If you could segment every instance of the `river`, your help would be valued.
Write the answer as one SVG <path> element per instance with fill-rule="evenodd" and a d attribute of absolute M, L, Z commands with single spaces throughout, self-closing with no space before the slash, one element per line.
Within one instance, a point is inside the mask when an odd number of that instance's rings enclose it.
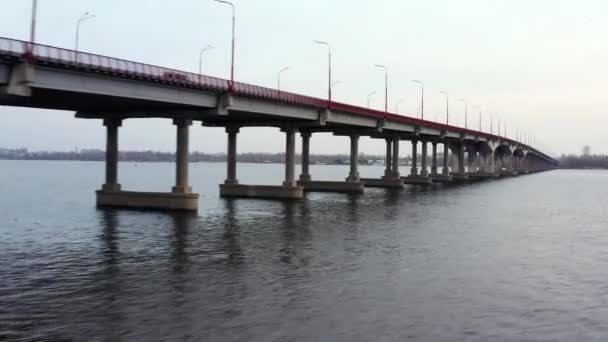
<path fill-rule="evenodd" d="M 103 163 L 90 162 L 0 161 L 0 341 L 59 340 L 75 341 L 583 341 L 605 341 L 608 333 L 608 171 L 558 171 L 458 186 L 408 187 L 400 191 L 368 188 L 363 196 L 309 192 L 303 201 L 219 200 L 218 185 L 225 177 L 225 164 L 196 163 L 191 165 L 192 186 L 201 196 L 198 215 L 135 211 L 97 210 L 94 204 L 94 191 L 103 183 Z M 175 178 L 173 163 L 120 163 L 119 178 L 125 190 L 169 191 Z M 281 184 L 283 172 L 281 165 L 238 164 L 241 183 Z M 310 171 L 315 179 L 342 180 L 348 175 L 347 166 L 313 166 Z M 383 171 L 380 166 L 361 167 L 362 177 L 379 177 Z"/>

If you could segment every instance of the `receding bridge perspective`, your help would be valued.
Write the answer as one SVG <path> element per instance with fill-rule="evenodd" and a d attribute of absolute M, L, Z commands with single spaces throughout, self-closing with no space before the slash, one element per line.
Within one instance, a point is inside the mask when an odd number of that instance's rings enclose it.
<path fill-rule="evenodd" d="M 96 193 L 98 206 L 145 208 L 169 210 L 198 210 L 198 196 L 189 186 L 189 127 L 194 123 L 212 127 L 225 127 L 227 136 L 227 178 L 220 188 L 220 196 L 295 199 L 303 198 L 305 191 L 318 191 L 362 193 L 365 187 L 401 188 L 405 184 L 426 185 L 436 182 L 460 182 L 512 176 L 550 170 L 557 166 L 557 161 L 539 150 L 525 143 L 493 134 L 336 102 L 253 85 L 103 56 L 5 38 L 0 38 L 0 105 L 76 111 L 76 118 L 101 120 L 107 131 L 105 184 Z M 174 186 L 167 192 L 135 192 L 122 189 L 118 177 L 118 133 L 122 121 L 134 118 L 166 118 L 171 120 L 177 131 L 176 178 Z M 285 178 L 283 183 L 275 186 L 240 184 L 237 175 L 237 138 L 240 131 L 249 127 L 276 127 L 285 134 Z M 350 171 L 344 181 L 315 181 L 309 170 L 310 139 L 314 138 L 314 133 L 329 133 L 350 139 Z M 379 179 L 360 178 L 358 168 L 359 139 L 363 136 L 386 141 L 385 174 Z M 400 150 L 405 140 L 414 161 L 407 175 L 399 167 Z M 297 134 L 302 138 L 301 175 L 296 179 L 296 157 L 295 144 Z M 447 164 L 451 152 L 457 161 L 455 168 Z M 442 165 L 438 165 L 438 153 L 442 158 Z"/>

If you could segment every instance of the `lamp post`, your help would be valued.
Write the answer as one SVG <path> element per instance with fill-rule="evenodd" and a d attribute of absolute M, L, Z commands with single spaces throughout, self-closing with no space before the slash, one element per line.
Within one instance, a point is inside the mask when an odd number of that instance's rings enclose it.
<path fill-rule="evenodd" d="M 449 125 L 449 94 L 447 92 L 443 91 L 441 91 L 441 95 L 442 94 L 446 96 L 446 125 Z"/>
<path fill-rule="evenodd" d="M 202 65 L 203 57 L 204 53 L 215 48 L 211 45 L 207 45 L 206 47 L 201 49 L 199 55 L 199 79 L 202 74 Z"/>
<path fill-rule="evenodd" d="M 281 88 L 281 77 L 282 73 L 290 69 L 290 67 L 284 67 L 278 72 L 277 81 L 277 90 L 280 94 Z"/>
<path fill-rule="evenodd" d="M 482 110 L 481 106 L 476 105 L 472 107 L 475 109 L 477 109 L 479 110 L 479 114 L 478 119 L 479 117 L 478 128 L 479 132 L 483 131 L 482 130 Z"/>
<path fill-rule="evenodd" d="M 466 130 L 468 127 L 468 105 L 467 101 L 463 98 L 464 99 L 459 99 L 459 101 L 463 102 L 465 106 L 465 113 L 464 126 Z"/>
<path fill-rule="evenodd" d="M 398 110 L 399 104 L 400 104 L 404 102 L 404 98 L 400 98 L 398 102 L 396 102 L 395 107 L 395 114 L 398 114 Z"/>
<path fill-rule="evenodd" d="M 420 84 L 421 88 L 421 119 L 424 120 L 424 84 L 422 81 L 418 80 L 412 80 L 412 82 Z"/>
<path fill-rule="evenodd" d="M 36 28 L 37 6 L 37 0 L 33 0 L 32 3 L 31 25 L 30 28 L 30 43 L 28 48 L 26 52 L 26 58 L 34 59 L 33 58 L 35 40 Z"/>
<path fill-rule="evenodd" d="M 327 104 L 329 109 L 331 107 L 332 95 L 332 53 L 330 44 L 324 41 L 320 41 L 316 40 L 314 42 L 318 44 L 327 46 L 328 50 L 328 104 Z"/>
<path fill-rule="evenodd" d="M 229 90 L 230 92 L 234 91 L 234 79 L 235 57 L 235 36 L 236 12 L 234 4 L 232 2 L 224 0 L 213 0 L 216 2 L 228 5 L 232 8 L 232 34 L 231 57 L 231 68 L 230 79 Z"/>
<path fill-rule="evenodd" d="M 90 14 L 89 12 L 84 12 L 78 20 L 77 22 L 75 36 L 75 61 L 78 62 L 79 48 L 79 37 L 80 27 L 81 23 L 85 21 L 90 19 L 95 18 L 95 15 Z"/>
<path fill-rule="evenodd" d="M 372 92 L 367 95 L 367 108 L 370 109 L 370 101 L 371 97 L 377 93 L 376 91 Z"/>
<path fill-rule="evenodd" d="M 387 67 L 383 65 L 375 64 L 375 67 L 384 69 L 385 73 L 385 118 L 388 112 L 388 69 Z"/>

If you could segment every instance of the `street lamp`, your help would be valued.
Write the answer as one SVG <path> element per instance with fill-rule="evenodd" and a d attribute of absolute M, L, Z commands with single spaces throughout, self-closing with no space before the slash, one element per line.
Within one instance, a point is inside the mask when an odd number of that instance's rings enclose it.
<path fill-rule="evenodd" d="M 208 51 L 213 49 L 215 48 L 211 45 L 207 45 L 206 47 L 201 49 L 199 55 L 199 80 L 202 73 L 202 66 L 203 54 Z"/>
<path fill-rule="evenodd" d="M 370 109 L 370 101 L 371 97 L 377 93 L 376 91 L 372 92 L 367 95 L 367 108 Z"/>
<path fill-rule="evenodd" d="M 466 100 L 464 99 L 459 99 L 459 101 L 463 102 L 465 106 L 465 117 L 464 124 L 466 130 L 468 127 L 468 104 Z"/>
<path fill-rule="evenodd" d="M 225 4 L 231 6 L 232 10 L 232 37 L 231 60 L 231 71 L 230 78 L 231 76 L 229 87 L 229 91 L 234 91 L 234 75 L 235 53 L 235 21 L 236 23 L 235 7 L 233 3 L 229 1 L 223 0 L 213 0 L 216 2 Z"/>
<path fill-rule="evenodd" d="M 412 80 L 412 82 L 420 84 L 421 88 L 421 119 L 424 120 L 424 84 L 422 81 L 416 80 Z"/>
<path fill-rule="evenodd" d="M 398 108 L 399 104 L 403 103 L 404 102 L 404 98 L 400 98 L 398 102 L 396 102 L 395 107 L 395 114 L 398 114 Z"/>
<path fill-rule="evenodd" d="M 383 65 L 375 64 L 375 67 L 384 69 L 385 73 L 385 118 L 388 111 L 388 69 L 387 67 Z"/>
<path fill-rule="evenodd" d="M 441 91 L 441 95 L 442 94 L 446 96 L 446 125 L 449 125 L 449 96 L 447 92 L 443 91 Z"/>
<path fill-rule="evenodd" d="M 280 92 L 281 88 L 281 77 L 282 73 L 290 69 L 290 67 L 284 67 L 278 72 L 277 83 L 277 91 Z"/>
<path fill-rule="evenodd" d="M 476 109 L 479 109 L 479 130 L 481 133 L 482 129 L 482 110 L 481 106 L 475 106 L 472 108 Z"/>
<path fill-rule="evenodd" d="M 314 43 L 327 46 L 328 50 L 328 107 L 329 109 L 332 99 L 332 55 L 331 48 L 330 44 L 324 41 L 321 41 L 315 40 Z"/>
<path fill-rule="evenodd" d="M 33 59 L 34 48 L 35 40 L 36 27 L 37 7 L 37 0 L 33 0 L 32 3 L 31 25 L 30 30 L 30 42 L 29 47 L 27 52 L 26 50 L 26 58 L 30 58 Z"/>
<path fill-rule="evenodd" d="M 79 37 L 80 27 L 81 23 L 85 21 L 90 19 L 95 18 L 95 15 L 88 13 L 90 12 L 86 12 L 82 14 L 82 15 L 77 21 L 75 37 L 75 60 L 78 61 L 79 41 Z"/>

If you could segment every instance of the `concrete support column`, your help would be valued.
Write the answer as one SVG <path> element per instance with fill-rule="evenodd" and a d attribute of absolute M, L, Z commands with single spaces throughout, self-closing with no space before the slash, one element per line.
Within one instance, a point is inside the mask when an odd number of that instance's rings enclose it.
<path fill-rule="evenodd" d="M 386 141 L 386 149 L 385 164 L 385 168 L 384 177 L 387 178 L 392 176 L 392 143 L 391 139 L 387 138 Z"/>
<path fill-rule="evenodd" d="M 228 136 L 227 151 L 227 179 L 225 180 L 225 184 L 234 185 L 238 184 L 237 171 L 237 135 L 240 131 L 239 127 L 235 126 L 226 127 L 226 132 Z"/>
<path fill-rule="evenodd" d="M 433 141 L 432 144 L 432 155 L 431 174 L 433 175 L 437 175 L 437 142 Z"/>
<path fill-rule="evenodd" d="M 411 141 L 412 147 L 412 161 L 411 174 L 412 176 L 416 176 L 418 175 L 417 162 L 417 140 L 413 140 Z"/>
<path fill-rule="evenodd" d="M 105 182 L 102 187 L 102 191 L 112 192 L 121 190 L 121 186 L 118 182 L 118 129 L 122 123 L 122 119 L 105 119 L 103 123 L 107 130 L 106 151 L 106 159 Z"/>
<path fill-rule="evenodd" d="M 399 151 L 400 139 L 398 138 L 394 138 L 393 140 L 393 144 L 392 171 L 392 175 L 391 173 L 392 178 L 398 179 L 400 178 L 399 165 Z"/>
<path fill-rule="evenodd" d="M 296 129 L 289 128 L 282 131 L 286 132 L 286 142 L 285 165 L 285 179 L 283 185 L 289 187 L 296 187 L 295 174 L 295 139 Z"/>
<path fill-rule="evenodd" d="M 346 180 L 349 182 L 359 182 L 360 178 L 358 170 L 358 147 L 359 135 L 351 135 L 350 138 L 351 145 L 350 148 L 350 171 L 349 176 Z"/>
<path fill-rule="evenodd" d="M 458 147 L 458 173 L 460 174 L 464 174 L 465 172 L 465 153 L 464 144 L 461 142 Z"/>
<path fill-rule="evenodd" d="M 309 172 L 310 158 L 310 144 L 311 132 L 301 132 L 302 142 L 302 147 L 301 174 L 299 178 L 300 182 L 307 182 L 311 181 L 311 176 Z"/>
<path fill-rule="evenodd" d="M 174 119 L 173 123 L 177 126 L 177 137 L 176 160 L 176 183 L 172 190 L 175 193 L 191 193 L 191 188 L 189 185 L 188 164 L 189 152 L 189 127 L 192 123 L 192 120 L 180 119 Z"/>
<path fill-rule="evenodd" d="M 427 158 L 427 141 L 423 141 L 421 142 L 422 146 L 422 150 L 421 171 L 421 176 L 426 177 L 428 177 Z"/>
<path fill-rule="evenodd" d="M 448 161 L 449 157 L 449 150 L 447 142 L 444 142 L 443 147 L 443 167 L 442 174 L 446 176 L 449 175 Z"/>
<path fill-rule="evenodd" d="M 471 149 L 469 149 L 467 157 L 467 171 L 470 173 L 474 172 L 475 156 L 475 151 Z"/>

